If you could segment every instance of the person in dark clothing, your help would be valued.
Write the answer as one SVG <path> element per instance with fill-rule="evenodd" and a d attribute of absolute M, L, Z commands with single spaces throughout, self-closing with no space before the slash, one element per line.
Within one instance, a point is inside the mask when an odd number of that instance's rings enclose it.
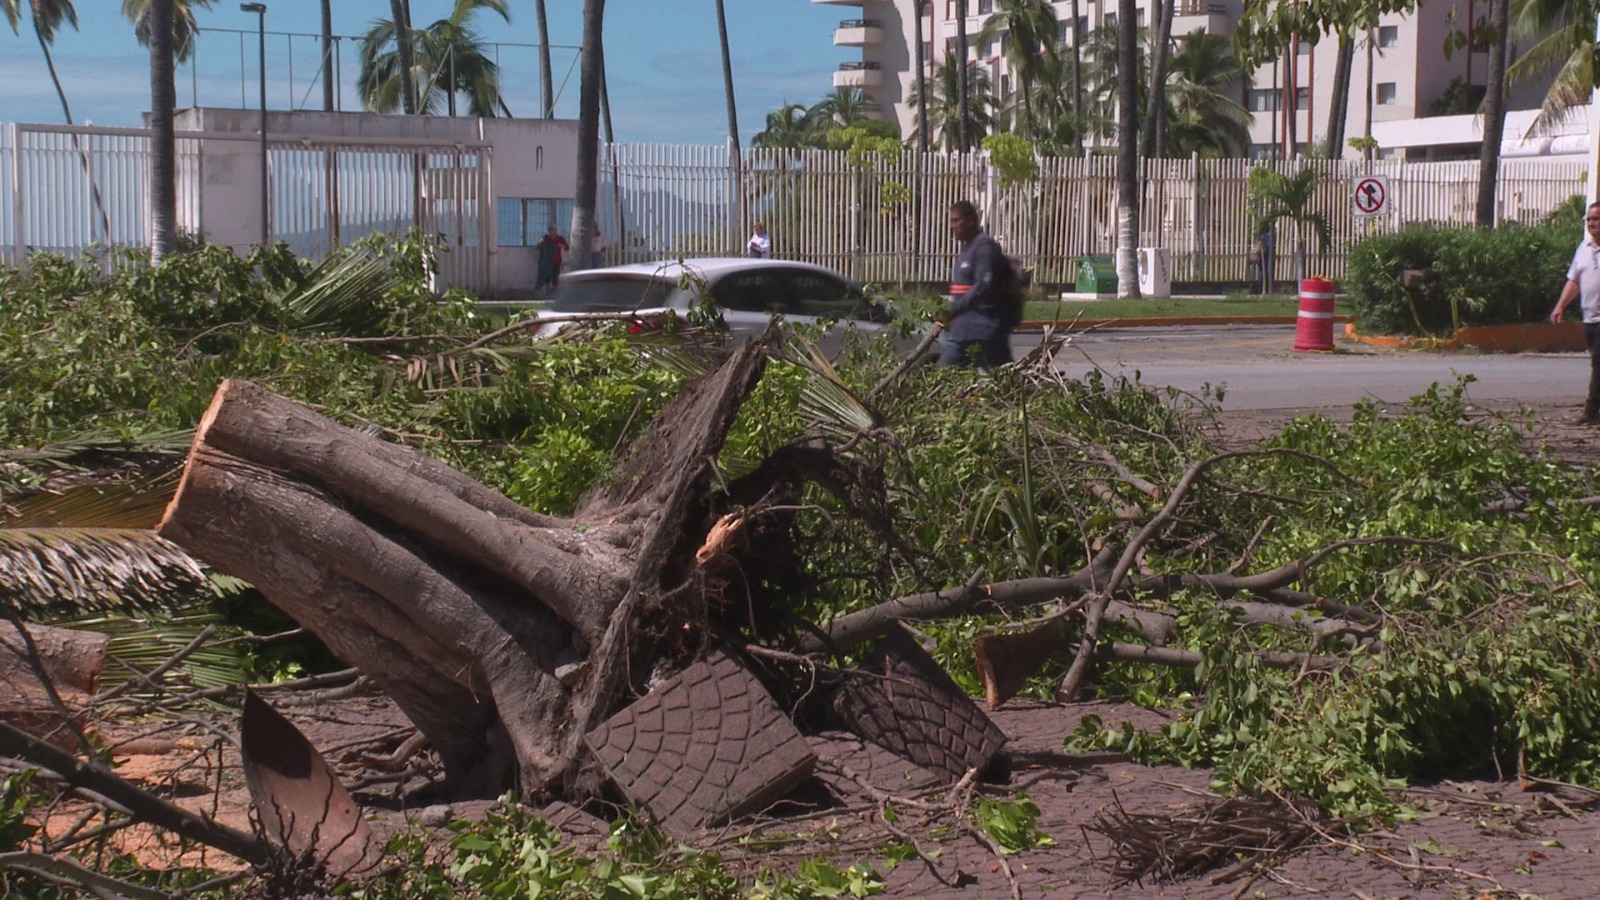
<path fill-rule="evenodd" d="M 1010 268 L 999 243 L 980 229 L 977 210 L 970 201 L 962 200 L 952 205 L 949 215 L 950 231 L 961 246 L 953 267 L 949 293 L 951 300 L 940 359 L 942 365 L 992 368 L 1012 361 L 1010 342 L 1011 331 L 1018 323 L 1002 277 Z"/>
<path fill-rule="evenodd" d="M 564 253 L 570 251 L 570 246 L 564 237 L 560 236 L 556 224 L 550 224 L 544 237 L 538 245 L 538 267 L 536 291 L 553 291 L 557 286 L 564 259 Z"/>

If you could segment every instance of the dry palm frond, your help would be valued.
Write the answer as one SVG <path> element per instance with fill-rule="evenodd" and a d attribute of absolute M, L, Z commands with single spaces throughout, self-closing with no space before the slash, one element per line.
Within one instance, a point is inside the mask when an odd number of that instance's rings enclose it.
<path fill-rule="evenodd" d="M 187 593 L 205 584 L 205 577 L 197 561 L 151 531 L 175 488 L 178 470 L 172 469 L 129 482 L 77 486 L 61 492 L 42 492 L 14 501 L 0 523 L 0 606 L 30 618 L 39 611 L 63 607 L 86 611 L 124 610 L 152 605 L 176 593 Z"/>
<path fill-rule="evenodd" d="M 205 577 L 197 562 L 175 545 L 144 529 L 61 527 L 0 528 L 0 607 L 18 616 L 33 618 L 55 606 L 87 611 L 125 610 L 153 605 L 179 591 L 191 591 L 205 584 Z"/>

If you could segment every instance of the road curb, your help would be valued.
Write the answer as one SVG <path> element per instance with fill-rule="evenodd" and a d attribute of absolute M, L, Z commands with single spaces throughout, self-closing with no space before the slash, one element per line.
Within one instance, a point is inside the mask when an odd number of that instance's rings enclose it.
<path fill-rule="evenodd" d="M 1018 326 L 1017 331 L 1041 331 L 1050 326 L 1058 331 L 1079 332 L 1092 329 L 1208 325 L 1292 325 L 1297 323 L 1298 315 L 1263 315 L 1259 316 L 1212 316 L 1137 318 L 1080 319 L 1070 320 L 1026 320 Z M 1341 314 L 1333 317 L 1335 323 L 1349 323 L 1349 317 Z"/>

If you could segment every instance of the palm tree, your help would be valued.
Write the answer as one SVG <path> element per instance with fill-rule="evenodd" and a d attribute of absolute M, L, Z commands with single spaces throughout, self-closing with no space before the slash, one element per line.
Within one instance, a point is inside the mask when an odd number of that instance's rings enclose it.
<path fill-rule="evenodd" d="M 1594 50 L 1596 17 L 1600 15 L 1600 2 L 1593 0 L 1514 0 L 1511 12 L 1513 36 L 1536 42 L 1507 68 L 1508 83 L 1517 84 L 1547 76 L 1552 68 L 1557 72 L 1531 129 L 1534 133 L 1547 133 L 1564 120 L 1571 110 L 1589 103 L 1597 82 Z"/>
<path fill-rule="evenodd" d="M 364 107 L 384 114 L 404 107 L 404 56 L 412 59 L 413 72 L 428 76 L 424 88 L 416 93 L 416 102 L 408 111 L 434 115 L 442 102 L 449 114 L 454 115 L 457 94 L 467 95 L 469 115 L 491 117 L 506 111 L 499 89 L 499 69 L 485 50 L 485 43 L 471 25 L 471 18 L 481 9 L 487 9 L 510 21 L 506 0 L 457 0 L 449 16 L 421 29 L 411 29 L 409 42 L 398 41 L 398 30 L 392 21 L 376 20 L 361 41 L 359 82 Z"/>
<path fill-rule="evenodd" d="M 849 127 L 870 119 L 866 109 L 869 99 L 862 89 L 838 87 L 826 95 L 808 111 L 816 128 L 823 133 L 831 129 Z"/>
<path fill-rule="evenodd" d="M 970 105 L 972 88 L 968 62 L 968 42 L 966 28 L 967 8 L 967 0 L 956 0 L 957 49 L 956 54 L 960 65 L 955 71 L 958 84 L 957 101 L 958 116 L 956 121 L 959 152 L 967 152 L 980 137 L 969 132 L 971 117 Z"/>
<path fill-rule="evenodd" d="M 1081 64 L 1082 60 L 1082 46 L 1085 36 L 1080 29 L 1080 21 L 1079 0 L 1072 0 L 1070 10 L 1072 18 L 1072 48 L 1071 85 L 1073 132 L 1073 147 L 1075 156 L 1083 156 L 1082 134 L 1084 130 L 1083 126 L 1082 105 L 1083 101 Z"/>
<path fill-rule="evenodd" d="M 535 5 L 539 43 L 539 64 L 541 91 L 541 116 L 546 119 L 553 118 L 553 84 L 545 0 L 537 0 Z"/>
<path fill-rule="evenodd" d="M 396 47 L 398 71 L 398 78 L 395 87 L 401 93 L 401 107 L 406 115 L 414 115 L 417 111 L 417 96 L 409 11 L 407 4 L 401 0 L 391 0 L 391 35 Z M 364 77 L 361 84 L 368 84 Z"/>
<path fill-rule="evenodd" d="M 1017 93 L 1021 107 L 1020 121 L 1023 133 L 1033 136 L 1037 131 L 1033 107 L 1035 89 L 1056 66 L 1058 60 L 1057 39 L 1059 25 L 1049 0 L 1000 0 L 978 35 L 979 45 L 986 45 L 1002 34 L 1010 36 L 1004 43 L 1004 54 L 1017 80 Z"/>
<path fill-rule="evenodd" d="M 170 6 L 172 13 L 172 44 L 175 62 L 186 62 L 191 58 L 195 48 L 194 37 L 199 32 L 194 13 L 195 7 L 209 9 L 214 0 L 172 0 Z M 151 17 L 154 0 L 123 0 L 122 9 L 125 17 L 134 23 L 136 38 L 141 46 L 150 47 L 150 37 L 153 24 Z"/>
<path fill-rule="evenodd" d="M 74 125 L 74 118 L 55 65 L 51 48 L 56 31 L 64 24 L 78 28 L 76 13 L 71 0 L 29 0 L 28 6 L 34 33 L 62 108 L 66 124 Z M 109 243 L 110 236 L 109 218 L 97 182 L 90 180 L 92 199 L 99 216 L 102 234 Z M 19 34 L 22 9 L 21 0 L 0 0 L 0 11 L 4 14 L 14 33 Z M 75 133 L 72 138 L 86 176 L 90 171 L 89 157 L 79 147 L 79 137 Z"/>
<path fill-rule="evenodd" d="M 1139 235 L 1140 172 L 1137 141 L 1139 121 L 1137 113 L 1139 101 L 1140 79 L 1130 76 L 1137 71 L 1138 50 L 1137 31 L 1133 26 L 1136 13 L 1135 0 L 1118 0 L 1118 22 L 1121 27 L 1118 43 L 1118 69 L 1122 76 L 1118 90 L 1117 225 L 1116 266 L 1119 297 L 1138 298 L 1136 247 Z"/>
<path fill-rule="evenodd" d="M 1248 147 L 1251 113 L 1235 99 L 1246 76 L 1227 39 L 1198 29 L 1178 42 L 1165 83 L 1166 89 L 1168 132 L 1165 149 L 1168 157 L 1183 158 L 1195 154 L 1208 158 L 1229 158 L 1241 156 Z"/>
<path fill-rule="evenodd" d="M 1490 15 L 1490 26 L 1493 32 L 1493 42 L 1490 49 L 1486 79 L 1486 92 L 1483 104 L 1483 137 L 1480 152 L 1479 186 L 1475 219 L 1479 227 L 1493 226 L 1495 217 L 1495 205 L 1500 148 L 1504 130 L 1507 58 L 1510 38 L 1509 15 L 1510 0 L 1491 0 Z"/>
<path fill-rule="evenodd" d="M 980 141 L 993 128 L 995 120 L 995 104 L 985 68 L 961 65 L 954 54 L 947 54 L 945 64 L 936 68 L 927 109 L 918 109 L 919 123 L 925 117 L 937 134 L 936 145 L 947 151 L 961 151 L 963 136 L 974 142 Z M 963 103 L 962 82 L 967 83 L 967 95 Z M 963 123 L 962 111 L 967 114 Z"/>
<path fill-rule="evenodd" d="M 152 267 L 160 267 L 176 245 L 176 188 L 174 115 L 176 103 L 174 44 L 174 0 L 149 0 L 145 34 L 150 52 L 151 114 L 152 137 L 150 154 L 151 174 L 151 248 L 150 255 Z"/>
<path fill-rule="evenodd" d="M 586 268 L 592 258 L 591 251 L 598 199 L 598 158 L 599 104 L 603 39 L 604 0 L 585 0 L 583 19 L 583 41 L 580 53 L 580 99 L 577 172 L 571 228 L 574 255 L 579 264 L 575 268 Z"/>
<path fill-rule="evenodd" d="M 1149 77 L 1148 100 L 1146 107 L 1143 153 L 1148 158 L 1161 158 L 1166 156 L 1167 106 L 1166 97 L 1172 26 L 1176 0 L 1152 0 L 1152 11 L 1159 11 L 1156 17 L 1157 26 L 1155 34 L 1151 36 L 1152 47 Z"/>
<path fill-rule="evenodd" d="M 752 138 L 752 146 L 764 149 L 778 149 L 797 150 L 820 146 L 820 138 L 809 108 L 800 104 L 786 103 L 778 109 L 768 113 L 765 120 L 766 127 Z"/>
<path fill-rule="evenodd" d="M 927 106 L 927 70 L 928 62 L 926 58 L 925 45 L 922 37 L 924 12 L 928 7 L 928 0 L 914 0 L 914 9 L 912 37 L 915 49 L 915 60 L 917 84 L 917 94 L 913 101 L 918 109 Z M 919 124 L 919 134 L 918 149 L 925 153 L 929 151 L 931 143 L 929 132 L 925 120 Z"/>
<path fill-rule="evenodd" d="M 1294 253 L 1297 282 L 1306 278 L 1306 229 L 1311 229 L 1318 239 L 1320 248 L 1325 251 L 1330 243 L 1331 229 L 1326 216 L 1312 208 L 1316 193 L 1319 173 L 1313 165 L 1305 165 L 1294 176 L 1288 176 L 1262 165 L 1251 170 L 1248 183 L 1249 207 L 1254 224 L 1252 234 L 1261 234 L 1285 219 L 1294 225 Z"/>
<path fill-rule="evenodd" d="M 1084 49 L 1087 59 L 1087 87 L 1088 108 L 1083 118 L 1085 130 L 1103 138 L 1115 137 L 1118 118 L 1116 114 L 1122 85 L 1121 37 L 1124 31 L 1119 20 L 1101 25 L 1086 38 Z M 1137 101 L 1136 109 L 1142 112 L 1145 106 L 1147 55 L 1136 40 L 1132 72 Z"/>

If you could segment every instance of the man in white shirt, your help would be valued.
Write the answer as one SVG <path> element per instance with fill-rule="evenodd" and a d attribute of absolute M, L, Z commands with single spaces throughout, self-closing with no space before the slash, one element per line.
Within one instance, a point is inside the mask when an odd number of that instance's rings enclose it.
<path fill-rule="evenodd" d="M 1579 298 L 1586 342 L 1589 348 L 1591 371 L 1587 397 L 1579 422 L 1588 425 L 1600 425 L 1600 201 L 1587 206 L 1585 216 L 1586 236 L 1578 247 L 1567 273 L 1567 281 L 1550 316 L 1551 323 L 1560 323 L 1568 306 Z"/>

